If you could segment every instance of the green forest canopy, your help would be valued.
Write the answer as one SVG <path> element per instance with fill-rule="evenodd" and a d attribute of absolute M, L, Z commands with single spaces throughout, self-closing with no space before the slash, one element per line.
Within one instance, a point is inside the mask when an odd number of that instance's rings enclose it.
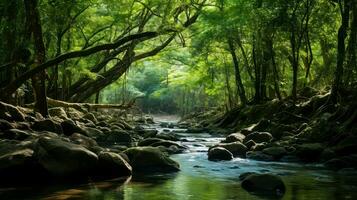
<path fill-rule="evenodd" d="M 213 0 L 118 0 L 114 1 L 102 0 L 79 1 L 65 0 L 26 0 L 22 1 L 4 0 L 0 2 L 0 35 L 2 39 L 0 43 L 0 86 L 3 100 L 20 103 L 29 103 L 36 99 L 36 107 L 41 113 L 46 115 L 46 97 L 72 102 L 125 103 L 136 97 L 142 97 L 139 104 L 147 112 L 178 112 L 184 114 L 192 111 L 215 107 L 223 107 L 228 110 L 240 105 L 260 103 L 272 99 L 292 98 L 295 102 L 298 98 L 298 91 L 309 86 L 321 90 L 332 90 L 332 101 L 337 101 L 341 90 L 356 86 L 357 2 L 353 0 Z M 34 89 L 35 99 L 32 94 Z"/>

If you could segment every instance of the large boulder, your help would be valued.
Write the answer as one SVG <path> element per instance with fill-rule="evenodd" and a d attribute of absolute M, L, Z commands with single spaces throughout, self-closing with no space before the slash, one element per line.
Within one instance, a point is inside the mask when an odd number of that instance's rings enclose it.
<path fill-rule="evenodd" d="M 284 195 L 286 188 L 284 183 L 282 179 L 278 176 L 270 174 L 259 174 L 253 173 L 251 174 L 246 176 L 243 180 L 241 184 L 243 189 L 244 189 L 255 194 L 260 195 L 276 196 L 280 197 Z"/>
<path fill-rule="evenodd" d="M 124 158 L 120 155 L 116 153 L 110 152 L 102 152 L 98 154 L 99 162 L 98 160 L 98 165 L 99 169 L 96 170 L 98 175 L 102 177 L 111 177 L 116 178 L 114 177 L 130 176 L 132 173 L 132 168 Z"/>
<path fill-rule="evenodd" d="M 70 136 L 69 137 L 69 138 L 72 143 L 80 145 L 88 149 L 92 148 L 93 147 L 98 146 L 97 142 L 93 139 L 86 136 L 78 133 L 75 133 Z"/>
<path fill-rule="evenodd" d="M 19 182 L 30 181 L 34 178 L 40 179 L 46 172 L 38 163 L 34 155 L 34 151 L 35 141 L 25 141 L 21 142 L 13 140 L 1 140 L 0 143 L 0 184 L 7 183 L 14 181 L 17 185 Z"/>
<path fill-rule="evenodd" d="M 232 153 L 234 157 L 240 157 L 245 158 L 246 154 L 246 153 L 248 149 L 245 145 L 240 142 L 235 142 L 231 143 L 221 143 L 216 145 L 210 148 L 218 147 L 222 147 L 226 149 Z"/>
<path fill-rule="evenodd" d="M 171 154 L 174 154 L 181 153 L 186 150 L 186 147 L 175 142 L 166 140 L 161 140 L 163 141 L 158 141 L 154 143 L 150 144 L 150 146 L 155 147 L 163 147 L 165 152 L 167 152 Z"/>
<path fill-rule="evenodd" d="M 222 147 L 217 147 L 210 149 L 208 152 L 208 160 L 213 161 L 228 160 L 232 160 L 233 158 L 233 154 L 229 151 L 226 149 Z"/>
<path fill-rule="evenodd" d="M 235 142 L 243 142 L 246 136 L 240 133 L 233 133 L 229 135 L 228 135 L 225 140 L 224 142 L 228 143 Z"/>
<path fill-rule="evenodd" d="M 86 126 L 82 128 L 85 130 L 85 131 L 88 137 L 95 139 L 101 138 L 105 136 L 105 134 L 103 133 L 104 132 L 96 128 Z"/>
<path fill-rule="evenodd" d="M 170 158 L 167 154 L 159 150 L 159 148 L 151 147 L 133 147 L 124 151 L 123 153 L 125 153 L 128 157 L 134 173 L 137 172 L 147 173 L 164 172 L 175 172 L 179 171 L 179 164 L 175 161 Z"/>
<path fill-rule="evenodd" d="M 94 169 L 97 164 L 98 159 L 97 155 L 82 146 L 65 141 L 60 138 L 42 137 L 38 140 L 38 145 L 37 156 L 39 161 L 42 166 L 54 176 L 67 177 L 76 177 L 87 176 Z"/>
<path fill-rule="evenodd" d="M 105 142 L 113 144 L 117 144 L 130 145 L 133 141 L 133 139 L 131 135 L 127 132 L 123 130 L 114 130 L 106 134 L 106 138 Z"/>
<path fill-rule="evenodd" d="M 257 143 L 269 142 L 272 141 L 273 138 L 271 134 L 267 132 L 255 132 L 251 133 L 245 137 L 244 142 L 245 143 L 249 141 L 250 140 L 252 140 Z"/>
<path fill-rule="evenodd" d="M 61 125 L 64 135 L 70 136 L 71 135 L 74 133 L 80 133 L 86 135 L 86 131 L 77 125 L 73 120 L 69 119 L 65 120 L 61 123 Z"/>
<path fill-rule="evenodd" d="M 61 125 L 54 121 L 50 119 L 43 119 L 45 120 L 35 121 L 31 128 L 34 130 L 39 131 L 46 131 L 53 132 L 58 134 L 62 134 L 63 132 Z"/>

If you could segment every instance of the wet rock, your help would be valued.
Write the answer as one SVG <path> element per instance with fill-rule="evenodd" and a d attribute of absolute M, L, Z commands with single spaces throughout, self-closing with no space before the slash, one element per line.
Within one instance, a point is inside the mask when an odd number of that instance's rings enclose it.
<path fill-rule="evenodd" d="M 18 108 L 10 104 L 4 103 L 5 102 L 0 102 L 0 118 L 3 119 L 10 121 L 25 121 L 25 114 L 21 112 Z"/>
<path fill-rule="evenodd" d="M 286 147 L 271 147 L 263 149 L 263 153 L 274 157 L 275 159 L 279 159 L 283 156 L 287 154 L 287 152 L 285 148 Z"/>
<path fill-rule="evenodd" d="M 157 138 L 147 138 L 143 140 L 141 140 L 138 144 L 138 146 L 149 146 L 154 143 L 164 141 L 163 139 Z"/>
<path fill-rule="evenodd" d="M 53 132 L 58 134 L 62 134 L 63 132 L 62 128 L 60 124 L 50 119 L 44 119 L 46 120 L 36 121 L 34 123 L 31 127 L 33 130 L 40 131 L 46 131 Z"/>
<path fill-rule="evenodd" d="M 158 132 L 158 130 L 154 129 L 146 129 L 140 126 L 137 126 L 134 128 L 134 132 L 146 138 L 147 137 L 155 137 Z"/>
<path fill-rule="evenodd" d="M 159 141 L 151 144 L 150 146 L 155 147 L 162 147 L 169 148 L 164 151 L 166 151 L 171 154 L 182 153 L 185 149 L 186 151 L 186 147 L 183 146 L 177 143 L 176 142 L 163 140 L 164 141 Z"/>
<path fill-rule="evenodd" d="M 228 160 L 232 160 L 233 158 L 233 154 L 229 151 L 226 149 L 222 147 L 214 147 L 208 151 L 208 160 L 213 161 Z"/>
<path fill-rule="evenodd" d="M 244 189 L 255 194 L 260 195 L 268 195 L 277 196 L 279 197 L 284 195 L 286 188 L 284 183 L 282 179 L 278 176 L 270 174 L 253 174 L 246 176 L 243 180 L 241 184 Z"/>
<path fill-rule="evenodd" d="M 123 144 L 130 145 L 133 141 L 133 139 L 131 135 L 125 131 L 121 130 L 115 130 L 106 134 L 106 141 L 107 143 L 118 144 Z"/>
<path fill-rule="evenodd" d="M 273 161 L 275 160 L 274 157 L 263 153 L 264 152 L 258 151 L 250 151 L 246 153 L 246 158 L 249 159 L 261 161 Z"/>
<path fill-rule="evenodd" d="M 170 158 L 167 154 L 159 150 L 159 148 L 151 147 L 133 147 L 128 149 L 123 152 L 127 155 L 130 161 L 130 165 L 132 166 L 134 174 L 136 172 L 148 173 L 169 172 L 175 172 L 179 171 L 179 164 L 175 161 Z"/>
<path fill-rule="evenodd" d="M 54 176 L 65 177 L 80 177 L 89 175 L 90 173 L 95 167 L 97 163 L 98 159 L 97 155 L 82 146 L 78 145 L 68 142 L 64 141 L 59 138 L 41 137 L 38 141 L 38 149 L 37 156 L 40 163 L 44 168 Z"/>
<path fill-rule="evenodd" d="M 84 135 L 77 133 L 73 133 L 75 134 L 72 134 L 69 138 L 72 143 L 80 145 L 87 148 L 88 149 L 89 149 L 95 146 L 98 146 L 97 142 L 94 140 Z"/>
<path fill-rule="evenodd" d="M 77 125 L 73 120 L 69 119 L 65 120 L 61 123 L 61 125 L 64 135 L 70 136 L 71 135 L 74 133 L 80 133 L 86 135 L 86 131 Z"/>
<path fill-rule="evenodd" d="M 229 143 L 234 142 L 238 142 L 236 141 L 240 142 L 243 142 L 245 137 L 246 136 L 240 133 L 233 133 L 229 135 L 228 135 L 225 140 L 224 142 Z"/>
<path fill-rule="evenodd" d="M 97 139 L 105 136 L 103 132 L 100 130 L 96 128 L 89 127 L 85 127 L 82 129 L 84 129 L 88 137 L 92 138 L 93 139 Z"/>
<path fill-rule="evenodd" d="M 257 143 L 268 142 L 272 141 L 273 138 L 271 134 L 267 132 L 254 132 L 246 136 L 245 140 L 244 138 L 244 143 L 250 141 L 248 140 L 252 140 Z"/>
<path fill-rule="evenodd" d="M 251 148 L 252 151 L 261 151 L 269 146 L 266 145 L 268 144 L 264 142 L 262 143 L 257 143 L 253 146 Z"/>
<path fill-rule="evenodd" d="M 154 136 L 157 138 L 158 138 L 166 140 L 175 141 L 179 141 L 179 139 L 177 135 L 173 133 L 159 133 Z"/>
<path fill-rule="evenodd" d="M 246 147 L 249 149 L 251 149 L 257 145 L 253 140 L 249 140 L 249 141 L 245 143 Z"/>
<path fill-rule="evenodd" d="M 240 142 L 235 142 L 231 143 L 221 143 L 216 145 L 210 148 L 218 147 L 222 147 L 226 149 L 232 153 L 234 157 L 240 157 L 245 158 L 246 153 L 248 149 L 245 145 Z"/>
<path fill-rule="evenodd" d="M 301 160 L 309 162 L 318 161 L 320 158 L 321 154 L 324 149 L 324 146 L 320 143 L 309 143 L 305 144 L 299 145 L 296 147 L 296 154 Z"/>
<path fill-rule="evenodd" d="M 209 131 L 209 129 L 205 128 L 188 128 L 186 131 L 186 133 L 204 133 Z"/>
<path fill-rule="evenodd" d="M 118 177 L 129 176 L 132 174 L 132 168 L 127 162 L 124 158 L 121 157 L 121 155 L 111 152 L 100 152 L 98 156 L 98 165 L 99 169 L 96 170 L 97 174 L 101 177 L 112 178 Z"/>

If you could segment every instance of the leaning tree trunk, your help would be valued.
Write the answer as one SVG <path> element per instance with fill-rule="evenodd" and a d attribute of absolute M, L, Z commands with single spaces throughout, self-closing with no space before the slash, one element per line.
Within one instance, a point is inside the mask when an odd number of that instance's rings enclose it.
<path fill-rule="evenodd" d="M 24 0 L 26 12 L 27 20 L 29 30 L 29 35 L 33 37 L 35 49 L 35 62 L 34 66 L 36 67 L 41 64 L 45 62 L 45 47 L 43 41 L 42 30 L 39 13 L 37 5 L 37 0 Z M 39 112 L 44 116 L 48 116 L 48 108 L 46 96 L 46 73 L 44 70 L 38 74 L 32 77 L 32 83 L 35 95 L 35 110 Z"/>
<path fill-rule="evenodd" d="M 239 94 L 239 96 L 241 100 L 242 105 L 246 105 L 247 104 L 247 100 L 244 87 L 242 81 L 240 73 L 239 64 L 237 56 L 235 52 L 235 50 L 233 42 L 231 39 L 228 39 L 228 42 L 229 48 L 233 61 L 235 73 L 235 77 L 237 89 Z"/>

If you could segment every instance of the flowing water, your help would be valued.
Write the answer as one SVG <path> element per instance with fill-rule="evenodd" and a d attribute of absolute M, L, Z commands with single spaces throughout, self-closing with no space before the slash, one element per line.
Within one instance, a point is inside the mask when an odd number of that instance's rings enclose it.
<path fill-rule="evenodd" d="M 241 200 L 262 199 L 267 199 L 267 197 L 258 196 L 249 193 L 242 189 L 238 178 L 241 173 L 248 172 L 252 172 L 271 173 L 280 175 L 283 179 L 288 189 L 282 199 L 293 200 L 326 200 L 357 199 L 357 172 L 345 170 L 344 172 L 339 172 L 329 171 L 325 169 L 320 165 L 309 165 L 289 163 L 269 162 L 262 162 L 237 158 L 231 161 L 213 162 L 207 160 L 207 152 L 208 146 L 219 142 L 223 137 L 212 136 L 208 134 L 200 134 L 178 133 L 184 141 L 183 144 L 189 147 L 188 151 L 181 154 L 173 155 L 172 158 L 180 163 L 181 167 L 181 172 L 171 174 L 134 177 L 123 180 L 117 180 L 98 182 L 82 185 L 48 186 L 0 189 L 0 199 L 54 199 L 58 200 L 67 199 L 96 199 L 111 200 L 117 199 L 134 200 L 202 200 L 208 199 L 217 200 L 239 199 Z M 177 130 L 176 128 L 175 132 L 182 132 L 185 130 Z M 162 131 L 158 126 L 154 127 Z"/>

